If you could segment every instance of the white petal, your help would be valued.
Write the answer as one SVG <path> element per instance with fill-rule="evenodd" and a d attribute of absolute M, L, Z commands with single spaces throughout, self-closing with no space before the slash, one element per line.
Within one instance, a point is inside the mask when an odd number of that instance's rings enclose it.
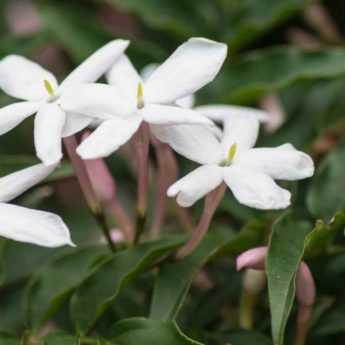
<path fill-rule="evenodd" d="M 146 82 L 145 89 L 145 98 L 148 102 L 157 103 L 170 103 L 174 102 L 178 99 L 186 96 L 192 94 L 213 80 L 219 71 L 226 57 L 227 51 L 227 47 L 225 44 L 202 38 L 192 38 L 183 44 L 161 65 L 156 69 Z"/>
<path fill-rule="evenodd" d="M 188 95 L 188 96 L 178 99 L 175 103 L 179 106 L 185 108 L 189 108 L 189 109 L 193 108 L 195 102 L 195 98 L 194 95 Z"/>
<path fill-rule="evenodd" d="M 187 175 L 173 184 L 168 190 L 167 195 L 170 197 L 177 197 L 176 201 L 180 206 L 185 207 L 190 207 L 197 201 L 213 190 L 221 184 L 223 180 L 222 172 L 222 168 L 215 165 L 206 165 L 198 168 Z"/>
<path fill-rule="evenodd" d="M 43 164 L 38 164 L 31 167 L 26 168 L 8 175 L 0 178 L 0 202 L 6 202 L 10 201 L 14 199 L 26 191 L 46 178 L 50 174 L 53 172 L 56 167 L 56 165 L 47 166 Z"/>
<path fill-rule="evenodd" d="M 202 124 L 207 125 L 214 126 L 212 121 L 196 112 L 194 110 L 182 108 L 175 106 L 149 104 L 139 111 L 147 123 L 167 125 L 184 124 Z"/>
<path fill-rule="evenodd" d="M 145 66 L 144 67 L 140 72 L 141 77 L 144 82 L 146 82 L 148 79 L 159 66 L 159 64 L 157 63 L 152 63 Z"/>
<path fill-rule="evenodd" d="M 32 101 L 44 100 L 49 98 L 49 95 L 44 85 L 44 80 L 47 80 L 56 91 L 57 87 L 57 82 L 54 76 L 48 71 L 47 71 L 37 64 L 23 57 L 15 55 L 10 55 L 0 61 L 0 87 L 7 94 L 16 98 Z"/>
<path fill-rule="evenodd" d="M 195 110 L 206 116 L 214 121 L 218 122 L 222 122 L 226 120 L 230 120 L 234 117 L 240 116 L 251 117 L 257 118 L 260 122 L 264 122 L 268 121 L 270 115 L 266 112 L 258 109 L 240 106 L 228 105 L 217 104 L 213 105 L 209 105 L 196 107 Z"/>
<path fill-rule="evenodd" d="M 69 84 L 78 83 L 88 83 L 97 81 L 101 76 L 107 72 L 116 61 L 123 53 L 128 46 L 130 41 L 118 39 L 108 43 L 104 46 L 99 49 L 94 53 L 90 56 L 80 65 L 73 71 L 68 76 L 64 81 L 61 86 L 62 88 Z"/>
<path fill-rule="evenodd" d="M 298 180 L 310 177 L 314 174 L 314 164 L 312 158 L 303 152 L 286 147 L 270 148 L 256 148 L 249 150 L 238 156 L 235 160 L 236 164 L 268 175 L 274 179 L 283 180 Z"/>
<path fill-rule="evenodd" d="M 67 113 L 65 123 L 62 134 L 62 137 L 67 137 L 75 134 L 79 132 L 89 126 L 89 125 L 94 119 L 91 117 L 86 116 L 74 113 Z"/>
<path fill-rule="evenodd" d="M 35 145 L 37 157 L 45 164 L 48 165 L 55 164 L 61 160 L 62 156 L 62 133 L 65 123 L 66 113 L 55 103 L 45 105 L 40 109 L 35 118 L 34 133 Z"/>
<path fill-rule="evenodd" d="M 236 167 L 230 167 L 228 168 L 224 168 L 224 179 L 238 201 L 242 204 L 250 207 L 264 210 L 273 209 L 281 209 L 286 208 L 290 205 L 291 193 L 277 185 L 271 177 L 262 173 L 247 170 Z"/>
<path fill-rule="evenodd" d="M 94 159 L 108 156 L 129 140 L 138 129 L 142 120 L 137 116 L 133 116 L 132 118 L 127 120 L 116 118 L 105 121 L 89 136 L 81 143 L 77 150 L 78 154 L 84 159 Z"/>
<path fill-rule="evenodd" d="M 249 117 L 238 115 L 239 116 L 234 116 L 230 119 L 223 122 L 223 134 L 222 145 L 225 157 L 232 144 L 237 143 L 237 154 L 242 151 L 245 151 L 251 148 L 255 145 L 259 132 L 259 120 L 254 117 Z"/>
<path fill-rule="evenodd" d="M 75 84 L 73 88 L 67 88 L 60 98 L 59 103 L 64 110 L 69 113 L 77 113 L 79 114 L 97 118 L 107 119 L 112 116 L 117 116 L 124 117 L 133 112 L 136 107 L 136 104 L 131 103 L 128 98 L 121 94 L 119 92 L 116 88 L 105 84 L 93 83 L 88 84 Z"/>
<path fill-rule="evenodd" d="M 58 247 L 66 245 L 74 246 L 71 240 L 69 230 L 60 217 L 52 213 L 34 210 L 10 204 L 0 203 L 0 236 L 18 241 L 30 243 L 46 247 Z"/>
<path fill-rule="evenodd" d="M 193 161 L 203 164 L 219 163 L 223 157 L 220 143 L 217 137 L 209 126 L 201 125 L 172 125 L 168 126 L 164 125 L 151 125 L 150 127 L 154 135 L 162 142 L 166 143 L 170 146 L 177 152 L 183 156 Z"/>
<path fill-rule="evenodd" d="M 108 83 L 114 87 L 119 92 L 130 99 L 129 102 L 136 105 L 137 99 L 137 92 L 138 86 L 141 81 L 141 79 L 138 73 L 126 55 L 122 55 L 116 62 L 108 73 L 107 78 Z"/>
<path fill-rule="evenodd" d="M 41 104 L 42 103 L 36 102 L 19 102 L 4 107 L 0 109 L 0 135 L 7 133 L 23 121 L 28 117 L 37 112 Z"/>

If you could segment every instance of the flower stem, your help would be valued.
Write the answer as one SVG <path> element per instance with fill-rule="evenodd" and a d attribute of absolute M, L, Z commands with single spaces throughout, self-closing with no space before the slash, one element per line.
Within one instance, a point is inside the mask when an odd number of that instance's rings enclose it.
<path fill-rule="evenodd" d="M 77 140 L 75 136 L 71 136 L 63 139 L 66 150 L 73 167 L 80 186 L 88 206 L 91 212 L 101 229 L 107 241 L 109 247 L 112 252 L 115 252 L 116 248 L 110 237 L 110 230 L 107 224 L 105 216 L 98 200 L 95 192 L 93 189 L 92 184 L 90 180 L 84 163 L 82 159 L 77 155 L 76 150 L 78 144 Z"/>
<path fill-rule="evenodd" d="M 139 243 L 140 238 L 144 231 L 146 220 L 147 201 L 147 197 L 149 182 L 149 166 L 148 162 L 149 158 L 149 129 L 147 123 L 142 123 L 139 129 L 134 138 L 134 142 L 137 158 L 137 179 L 138 183 L 137 192 L 136 224 L 136 232 L 134 240 L 134 243 Z"/>
<path fill-rule="evenodd" d="M 204 237 L 208 229 L 217 208 L 219 204 L 222 199 L 226 189 L 226 186 L 223 182 L 223 184 L 207 195 L 205 199 L 203 213 L 199 222 L 190 239 L 177 253 L 177 258 L 181 259 L 190 254 L 198 245 Z"/>

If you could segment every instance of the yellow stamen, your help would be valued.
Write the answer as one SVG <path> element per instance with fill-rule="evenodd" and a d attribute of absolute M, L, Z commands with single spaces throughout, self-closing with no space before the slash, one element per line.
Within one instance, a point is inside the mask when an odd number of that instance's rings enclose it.
<path fill-rule="evenodd" d="M 49 95 L 52 96 L 54 95 L 54 90 L 51 84 L 48 80 L 44 80 L 44 86 Z"/>
<path fill-rule="evenodd" d="M 142 109 L 144 106 L 143 91 L 143 87 L 141 82 L 138 83 L 137 92 L 137 107 L 138 109 Z"/>
<path fill-rule="evenodd" d="M 235 142 L 234 145 L 233 143 L 228 151 L 227 156 L 227 162 L 231 163 L 236 153 L 237 149 L 237 145 Z"/>

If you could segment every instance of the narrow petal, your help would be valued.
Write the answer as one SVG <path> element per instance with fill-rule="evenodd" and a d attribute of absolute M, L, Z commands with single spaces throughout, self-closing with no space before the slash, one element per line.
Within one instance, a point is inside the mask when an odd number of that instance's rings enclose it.
<path fill-rule="evenodd" d="M 224 168 L 224 178 L 226 183 L 229 187 L 238 201 L 242 204 L 251 207 L 264 210 L 273 209 L 283 209 L 289 207 L 291 197 L 290 192 L 277 185 L 272 178 L 265 174 L 247 170 L 236 167 L 230 167 L 228 168 Z"/>
<path fill-rule="evenodd" d="M 68 113 L 67 115 L 66 113 L 66 118 L 65 123 L 62 134 L 62 137 L 67 137 L 75 134 L 79 132 L 89 126 L 89 124 L 95 120 L 91 117 L 86 116 L 74 113 Z"/>
<path fill-rule="evenodd" d="M 9 55 L 0 61 L 0 87 L 4 92 L 13 97 L 26 100 L 33 101 L 44 100 L 49 98 L 49 95 L 44 85 L 44 80 L 48 81 L 54 90 L 57 89 L 57 82 L 55 78 L 51 73 L 35 63 L 23 57 L 15 55 Z"/>
<path fill-rule="evenodd" d="M 168 189 L 167 194 L 170 197 L 175 197 L 178 204 L 183 207 L 189 207 L 199 200 L 207 194 L 216 188 L 222 183 L 223 179 L 222 172 L 222 168 L 215 165 L 206 165 L 198 168 L 181 179 L 176 182 Z"/>
<path fill-rule="evenodd" d="M 196 112 L 194 110 L 182 108 L 175 106 L 148 104 L 143 108 L 140 112 L 146 122 L 153 124 L 162 125 L 190 124 L 200 124 L 209 125 L 215 127 L 212 121 Z"/>
<path fill-rule="evenodd" d="M 14 128 L 28 117 L 32 115 L 37 112 L 41 104 L 42 103 L 36 102 L 19 102 L 4 107 L 0 109 L 0 135 L 4 134 L 8 132 Z"/>
<path fill-rule="evenodd" d="M 103 46 L 90 56 L 72 72 L 68 76 L 64 81 L 61 86 L 61 88 L 76 83 L 88 83 L 97 81 L 101 76 L 107 72 L 116 61 L 123 53 L 129 44 L 128 40 L 117 39 L 110 42 Z"/>
<path fill-rule="evenodd" d="M 38 164 L 31 167 L 26 168 L 8 175 L 0 178 L 0 203 L 11 201 L 29 189 L 43 180 L 55 170 L 56 165 L 47 166 L 43 164 Z"/>
<path fill-rule="evenodd" d="M 116 151 L 119 147 L 127 142 L 137 130 L 139 127 L 141 122 L 141 118 L 137 116 L 133 116 L 132 118 L 127 120 L 116 118 L 104 122 L 88 137 L 81 143 L 77 150 L 78 154 L 84 159 L 94 159 L 108 156 L 112 153 Z"/>
<path fill-rule="evenodd" d="M 308 155 L 300 151 L 283 146 L 284 147 L 272 148 L 257 148 L 251 149 L 238 156 L 235 163 L 242 167 L 269 175 L 274 179 L 283 180 L 299 180 L 313 176 L 314 172 L 314 164 L 312 158 Z"/>
<path fill-rule="evenodd" d="M 209 105 L 196 107 L 195 110 L 206 116 L 216 122 L 221 122 L 232 119 L 232 117 L 242 116 L 245 117 L 252 117 L 257 118 L 260 122 L 264 122 L 268 121 L 270 115 L 266 112 L 258 109 L 248 107 L 229 105 L 216 104 L 214 105 Z"/>
<path fill-rule="evenodd" d="M 125 117 L 136 109 L 136 104 L 131 103 L 129 99 L 124 95 L 119 93 L 117 89 L 111 86 L 104 84 L 91 83 L 89 84 L 75 84 L 72 88 L 68 88 L 64 91 L 59 100 L 59 103 L 64 110 L 69 113 L 76 113 L 96 118 L 108 119 L 113 116 Z"/>
<path fill-rule="evenodd" d="M 178 99 L 192 94 L 213 80 L 218 73 L 226 57 L 227 51 L 227 47 L 225 44 L 202 38 L 192 38 L 183 44 L 161 65 L 157 68 L 147 80 L 145 88 L 145 98 L 148 102 L 165 104 L 174 102 Z"/>
<path fill-rule="evenodd" d="M 223 122 L 223 134 L 222 145 L 225 156 L 229 149 L 233 144 L 237 144 L 237 153 L 248 150 L 254 146 L 256 142 L 259 132 L 259 120 L 254 117 L 249 117 L 238 115 L 239 116 L 234 116 L 230 119 Z"/>
<path fill-rule="evenodd" d="M 107 78 L 108 83 L 111 85 L 122 94 L 129 98 L 132 104 L 136 104 L 137 90 L 138 86 L 141 81 L 141 79 L 138 73 L 126 55 L 122 55 L 116 62 L 108 73 Z"/>
<path fill-rule="evenodd" d="M 45 164 L 48 165 L 55 164 L 60 161 L 63 155 L 62 152 L 62 142 L 61 144 L 62 133 L 65 123 L 66 115 L 64 111 L 55 103 L 45 105 L 40 109 L 35 118 L 34 133 L 35 145 L 37 157 Z"/>
<path fill-rule="evenodd" d="M 2 236 L 17 241 L 30 243 L 46 247 L 58 247 L 66 245 L 74 246 L 70 236 L 69 230 L 60 217 L 52 213 L 34 210 L 10 204 L 0 203 L 0 236 Z"/>
<path fill-rule="evenodd" d="M 177 152 L 183 156 L 191 160 L 201 164 L 218 164 L 222 159 L 222 152 L 220 142 L 215 134 L 209 126 L 201 125 L 172 125 L 168 126 L 162 125 L 151 125 L 150 128 L 154 135 L 162 142 L 166 143 L 170 146 Z"/>

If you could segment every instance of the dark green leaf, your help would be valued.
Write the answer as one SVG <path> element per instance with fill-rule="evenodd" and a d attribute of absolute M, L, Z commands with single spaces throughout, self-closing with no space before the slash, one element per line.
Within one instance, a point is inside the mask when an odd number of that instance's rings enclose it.
<path fill-rule="evenodd" d="M 117 345 L 151 345 L 155 344 L 174 345 L 202 345 L 202 344 L 189 338 L 183 334 L 176 324 L 172 322 L 165 322 L 141 318 L 134 318 L 132 319 L 122 320 L 115 325 L 112 331 L 115 336 L 113 340 Z"/>
<path fill-rule="evenodd" d="M 121 290 L 129 281 L 133 279 L 144 270 L 152 266 L 160 258 L 167 256 L 185 241 L 180 238 L 174 238 L 153 242 L 147 242 L 135 248 L 120 252 L 108 260 L 95 270 L 78 288 L 73 297 L 71 308 L 73 318 L 79 331 L 83 333 L 92 328 L 97 321 L 109 308 L 113 304 Z"/>
<path fill-rule="evenodd" d="M 307 204 L 310 211 L 314 216 L 329 220 L 338 211 L 345 210 L 345 167 L 344 163 L 345 157 L 345 140 L 338 147 L 325 158 L 318 168 L 311 185 L 307 195 Z"/>
<path fill-rule="evenodd" d="M 194 277 L 205 264 L 207 262 L 216 255 L 225 254 L 236 254 L 260 243 L 263 231 L 262 227 L 253 224 L 246 227 L 237 236 L 232 230 L 209 232 L 196 250 L 190 255 L 181 261 L 174 263 L 169 263 L 161 267 L 156 281 L 150 315 L 151 318 L 159 320 L 174 320 L 184 301 Z"/>
<path fill-rule="evenodd" d="M 30 287 L 29 296 L 28 314 L 30 323 L 35 327 L 39 326 L 52 315 L 67 298 L 72 294 L 73 290 L 77 287 L 90 271 L 95 261 L 101 257 L 106 253 L 106 249 L 101 247 L 88 248 L 80 249 L 64 255 L 55 260 L 48 265 L 41 272 L 37 273 L 33 279 Z"/>
<path fill-rule="evenodd" d="M 271 316 L 272 333 L 275 345 L 283 345 L 284 334 L 289 315 L 292 307 L 295 294 L 295 276 L 304 252 L 306 236 L 310 233 L 312 227 L 308 222 L 297 219 L 294 215 L 289 213 L 280 218 L 274 225 L 272 234 L 270 240 L 267 258 L 266 262 Z"/>
<path fill-rule="evenodd" d="M 335 78 L 345 75 L 345 49 L 331 49 L 316 51 L 305 51 L 301 49 L 288 47 L 274 48 L 276 49 L 252 52 L 237 62 L 232 63 L 225 68 L 215 84 L 219 89 L 219 94 L 223 94 L 224 101 L 230 102 L 241 103 L 249 102 L 258 99 L 268 92 L 286 87 L 298 81 Z"/>

